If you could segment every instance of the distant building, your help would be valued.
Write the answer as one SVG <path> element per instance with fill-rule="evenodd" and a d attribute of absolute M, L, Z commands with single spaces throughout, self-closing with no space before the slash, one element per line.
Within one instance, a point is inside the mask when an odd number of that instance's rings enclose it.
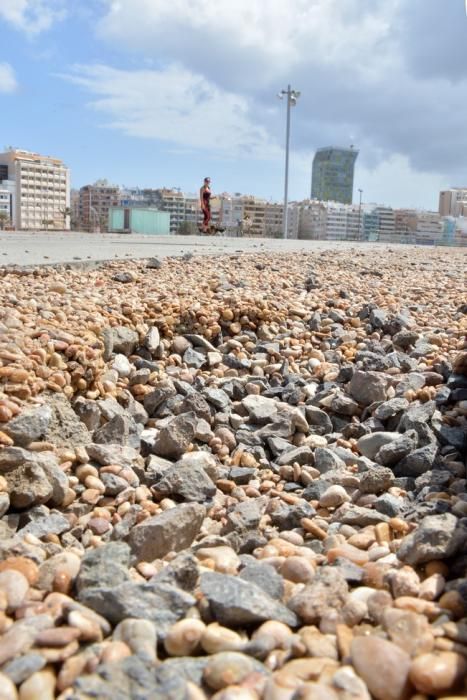
<path fill-rule="evenodd" d="M 108 228 L 109 207 L 118 205 L 120 198 L 120 190 L 118 186 L 112 185 L 105 180 L 98 180 L 96 183 L 82 187 L 79 192 L 79 228 L 84 231 L 93 232 L 106 232 Z"/>
<path fill-rule="evenodd" d="M 351 205 L 353 199 L 354 167 L 359 151 L 353 148 L 326 147 L 317 150 L 313 159 L 312 176 L 311 199 L 326 201 L 332 201 Z"/>
<path fill-rule="evenodd" d="M 13 227 L 14 211 L 14 197 L 15 189 L 13 181 L 4 180 L 0 185 L 0 229 L 11 228 Z"/>
<path fill-rule="evenodd" d="M 439 212 L 440 216 L 447 216 L 462 217 L 467 216 L 467 188 L 452 188 L 450 189 L 441 191 L 439 201 Z"/>
<path fill-rule="evenodd" d="M 170 216 L 168 212 L 162 212 L 154 208 L 149 208 L 137 206 L 131 206 L 127 207 L 121 206 L 110 206 L 108 213 L 108 224 L 107 229 L 112 232 L 125 233 L 134 233 L 150 235 L 168 235 L 170 232 Z"/>
<path fill-rule="evenodd" d="M 12 149 L 0 154 L 0 188 L 9 190 L 11 195 L 12 223 L 17 230 L 38 230 L 42 229 L 63 230 L 70 230 L 70 177 L 69 170 L 60 159 L 44 156 L 36 153 L 18 149 Z"/>
<path fill-rule="evenodd" d="M 324 239 L 326 236 L 327 209 L 327 204 L 316 200 L 305 200 L 299 204 L 299 219 L 298 238 L 304 240 L 311 240 Z"/>

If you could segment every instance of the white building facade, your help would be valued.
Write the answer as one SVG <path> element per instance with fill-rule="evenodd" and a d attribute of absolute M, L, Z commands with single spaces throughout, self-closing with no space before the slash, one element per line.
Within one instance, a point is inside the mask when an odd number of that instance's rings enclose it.
<path fill-rule="evenodd" d="M 31 152 L 17 149 L 12 149 L 0 154 L 0 187 L 4 187 L 5 180 L 10 184 L 10 190 L 15 192 L 12 196 L 12 221 L 15 228 L 19 230 L 39 230 L 43 229 L 60 230 L 70 230 L 70 175 L 69 170 L 61 160 Z"/>

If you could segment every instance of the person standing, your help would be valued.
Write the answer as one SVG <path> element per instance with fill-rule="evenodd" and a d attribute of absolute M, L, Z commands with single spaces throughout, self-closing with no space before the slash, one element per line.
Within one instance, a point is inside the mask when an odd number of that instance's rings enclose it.
<path fill-rule="evenodd" d="M 208 233 L 211 219 L 211 204 L 210 206 L 211 190 L 210 185 L 211 181 L 209 177 L 206 177 L 200 190 L 200 206 L 203 213 L 203 221 L 201 230 L 205 233 Z"/>

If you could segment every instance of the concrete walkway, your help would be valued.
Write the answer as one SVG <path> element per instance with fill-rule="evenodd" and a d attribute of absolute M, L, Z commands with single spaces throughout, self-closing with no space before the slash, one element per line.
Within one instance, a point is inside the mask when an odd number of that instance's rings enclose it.
<path fill-rule="evenodd" d="M 380 243 L 368 243 L 264 239 L 190 236 L 158 236 L 127 234 L 95 234 L 72 232 L 39 232 L 35 233 L 19 232 L 0 232 L 0 265 L 31 265 L 88 262 L 130 258 L 138 259 L 152 257 L 180 256 L 186 253 L 212 255 L 239 252 L 308 252 L 316 250 L 349 249 L 361 247 L 383 250 L 387 245 Z M 465 249 L 453 249 L 452 254 L 465 252 Z M 402 245 L 401 249 L 409 250 L 412 246 Z"/>

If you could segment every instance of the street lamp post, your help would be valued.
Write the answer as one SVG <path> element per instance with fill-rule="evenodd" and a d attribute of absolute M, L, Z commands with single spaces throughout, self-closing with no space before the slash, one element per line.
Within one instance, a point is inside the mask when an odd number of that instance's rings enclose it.
<path fill-rule="evenodd" d="M 286 240 L 288 229 L 288 181 L 289 159 L 290 133 L 290 107 L 295 106 L 301 93 L 298 91 L 292 90 L 289 83 L 287 90 L 283 90 L 277 95 L 281 99 L 287 96 L 287 107 L 286 130 L 286 145 L 285 168 L 284 204 L 283 223 L 283 236 Z"/>
<path fill-rule="evenodd" d="M 361 235 L 361 216 L 362 200 L 362 196 L 363 190 L 359 188 L 358 190 L 359 192 L 359 206 L 358 227 L 358 240 L 361 240 L 362 236 Z"/>

